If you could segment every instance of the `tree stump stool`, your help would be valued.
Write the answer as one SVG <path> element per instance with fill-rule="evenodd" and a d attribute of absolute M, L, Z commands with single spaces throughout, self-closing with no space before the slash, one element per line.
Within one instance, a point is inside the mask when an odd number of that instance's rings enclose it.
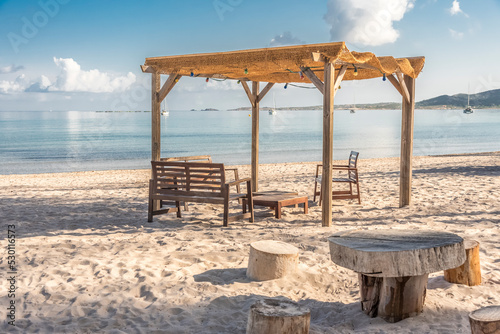
<path fill-rule="evenodd" d="M 481 282 L 480 257 L 479 254 L 479 242 L 472 240 L 466 240 L 464 241 L 464 245 L 466 253 L 466 261 L 460 266 L 456 268 L 450 269 L 444 271 L 444 279 L 451 283 L 466 284 L 464 285 L 472 286 L 479 285 Z"/>
<path fill-rule="evenodd" d="M 295 303 L 290 301 L 286 301 L 270 299 L 265 299 L 258 302 L 251 306 L 247 326 L 247 334 L 307 334 L 309 333 L 310 319 L 310 310 Z"/>
<path fill-rule="evenodd" d="M 360 287 L 361 309 L 371 317 L 380 317 L 389 322 L 397 322 L 403 319 L 417 315 L 422 312 L 425 300 L 428 277 L 429 273 L 457 267 L 465 261 L 465 252 L 462 238 L 454 234 L 436 231 L 392 229 L 394 230 L 358 230 L 339 232 L 328 238 L 330 249 L 331 260 L 338 265 L 351 269 L 358 273 Z"/>
<path fill-rule="evenodd" d="M 479 309 L 474 311 L 469 314 L 469 318 L 471 329 L 471 334 L 496 334 L 500 333 L 500 304 L 495 306 L 490 306 Z"/>
<path fill-rule="evenodd" d="M 280 278 L 296 271 L 298 264 L 298 249 L 291 245 L 280 241 L 262 240 L 250 244 L 250 251 L 248 267 L 246 274 L 249 278 L 262 281 Z"/>

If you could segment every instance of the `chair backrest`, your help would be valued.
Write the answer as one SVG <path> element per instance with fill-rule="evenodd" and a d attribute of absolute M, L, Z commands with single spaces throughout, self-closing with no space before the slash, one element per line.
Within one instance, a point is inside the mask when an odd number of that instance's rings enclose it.
<path fill-rule="evenodd" d="M 350 153 L 348 164 L 350 169 L 351 168 L 357 168 L 357 162 L 359 154 L 358 152 L 352 151 Z M 349 179 L 352 181 L 356 181 L 357 171 L 358 170 L 349 170 Z"/>
<path fill-rule="evenodd" d="M 213 163 L 193 162 L 161 161 L 152 161 L 152 178 L 155 188 L 157 194 L 189 196 L 212 197 L 223 197 L 224 193 L 225 175 L 224 164 Z"/>

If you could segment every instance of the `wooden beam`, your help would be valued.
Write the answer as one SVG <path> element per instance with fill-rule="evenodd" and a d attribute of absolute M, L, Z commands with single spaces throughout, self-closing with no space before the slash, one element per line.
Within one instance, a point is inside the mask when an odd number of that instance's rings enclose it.
<path fill-rule="evenodd" d="M 256 100 L 252 94 L 248 85 L 245 81 L 241 81 L 241 85 L 242 85 L 249 99 L 252 106 L 253 107 L 256 101 Z"/>
<path fill-rule="evenodd" d="M 157 97 L 158 102 L 161 103 L 163 100 L 168 94 L 170 92 L 177 82 L 182 76 L 175 73 L 174 74 L 170 74 L 169 77 L 164 84 L 160 91 L 158 92 Z"/>
<path fill-rule="evenodd" d="M 326 63 L 328 61 L 321 53 L 317 52 L 312 52 L 311 54 L 313 61 L 317 62 L 321 62 Z"/>
<path fill-rule="evenodd" d="M 402 106 L 401 152 L 400 163 L 400 207 L 406 206 L 410 205 L 411 201 L 412 168 L 413 144 L 414 113 L 415 101 L 415 80 L 409 76 L 405 75 L 403 80 L 409 92 L 409 102 L 403 97 Z"/>
<path fill-rule="evenodd" d="M 151 153 L 152 154 L 151 161 L 160 161 L 161 151 L 161 104 L 157 98 L 161 85 L 161 77 L 160 73 L 155 72 L 152 73 L 151 100 L 151 127 L 151 138 L 152 142 Z M 160 206 L 160 201 L 155 200 L 153 203 L 153 210 L 159 210 Z"/>
<path fill-rule="evenodd" d="M 402 73 L 398 72 L 396 72 L 397 78 L 398 76 L 399 83 L 401 87 L 402 95 L 405 99 L 407 103 L 410 103 L 410 94 L 404 80 Z"/>
<path fill-rule="evenodd" d="M 253 192 L 258 192 L 258 172 L 259 150 L 259 104 L 258 100 L 259 86 L 259 82 L 252 81 L 252 91 L 250 100 L 253 100 L 252 107 L 252 141 L 251 164 L 251 168 L 252 188 Z"/>
<path fill-rule="evenodd" d="M 152 67 L 145 65 L 140 65 L 141 67 L 142 72 L 145 73 L 154 73 L 154 69 Z"/>
<path fill-rule="evenodd" d="M 398 80 L 394 75 L 395 74 L 391 74 L 386 76 L 387 78 L 401 95 L 403 96 L 403 91 L 402 93 L 401 87 Z"/>
<path fill-rule="evenodd" d="M 344 65 L 340 68 L 339 73 L 335 78 L 334 88 L 333 95 L 333 96 L 335 95 L 337 91 L 340 86 L 341 81 L 342 81 L 348 67 L 348 65 Z"/>
<path fill-rule="evenodd" d="M 322 200 L 322 226 L 327 227 L 332 226 L 332 182 L 333 138 L 333 119 L 334 103 L 335 71 L 334 64 L 330 62 L 327 62 L 324 67 L 324 83 L 323 106 L 323 163 L 321 192 Z"/>
<path fill-rule="evenodd" d="M 310 68 L 307 68 L 301 67 L 301 70 L 308 78 L 318 89 L 323 95 L 324 93 L 324 84 L 316 75 Z"/>
<path fill-rule="evenodd" d="M 274 85 L 274 83 L 268 83 L 264 88 L 258 95 L 256 101 L 259 102 L 263 99 L 263 98 L 270 90 Z"/>

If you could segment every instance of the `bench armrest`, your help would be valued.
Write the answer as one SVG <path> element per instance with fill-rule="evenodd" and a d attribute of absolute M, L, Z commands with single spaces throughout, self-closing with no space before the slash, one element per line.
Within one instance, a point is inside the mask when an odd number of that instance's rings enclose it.
<path fill-rule="evenodd" d="M 246 178 L 233 181 L 229 182 L 228 182 L 225 184 L 231 186 L 239 184 L 243 182 L 251 181 L 251 180 L 250 176 L 249 178 Z"/>

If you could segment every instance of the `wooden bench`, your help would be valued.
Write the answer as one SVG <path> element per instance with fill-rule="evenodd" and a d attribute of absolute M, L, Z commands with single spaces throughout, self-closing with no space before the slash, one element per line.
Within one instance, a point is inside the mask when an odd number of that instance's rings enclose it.
<path fill-rule="evenodd" d="M 224 205 L 223 226 L 227 226 L 229 221 L 245 218 L 250 218 L 251 223 L 254 221 L 252 187 L 251 189 L 251 178 L 247 178 L 228 182 L 226 180 L 224 164 L 213 163 L 193 162 L 163 161 L 152 161 L 152 178 L 149 185 L 148 222 L 152 222 L 154 215 L 172 212 L 177 212 L 177 217 L 181 217 L 180 202 L 191 202 L 220 204 Z M 229 217 L 229 200 L 245 199 L 249 202 L 249 212 Z M 154 201 L 174 201 L 176 208 L 154 210 Z M 240 193 L 230 194 L 231 187 L 246 182 L 246 193 Z"/>

